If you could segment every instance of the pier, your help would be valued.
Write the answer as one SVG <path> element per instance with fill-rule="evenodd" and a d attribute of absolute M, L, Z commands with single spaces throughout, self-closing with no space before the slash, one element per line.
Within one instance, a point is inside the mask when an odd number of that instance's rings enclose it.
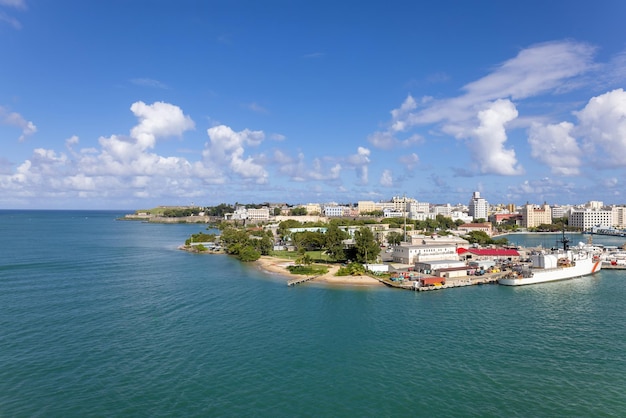
<path fill-rule="evenodd" d="M 379 278 L 378 280 L 382 283 L 388 286 L 400 289 L 416 291 L 420 292 L 470 286 L 489 284 L 497 284 L 498 280 L 506 274 L 506 272 L 501 272 L 477 277 L 471 276 L 455 279 L 446 279 L 445 284 L 426 286 L 420 286 L 418 281 L 393 281 L 389 279 L 385 279 Z"/>
<path fill-rule="evenodd" d="M 317 276 L 308 276 L 295 278 L 288 281 L 287 284 L 289 286 L 294 286 L 314 279 L 318 277 L 319 277 L 319 275 Z"/>

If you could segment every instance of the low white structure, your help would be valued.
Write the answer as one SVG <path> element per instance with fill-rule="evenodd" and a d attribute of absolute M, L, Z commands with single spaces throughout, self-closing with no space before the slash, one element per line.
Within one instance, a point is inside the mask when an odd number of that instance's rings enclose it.
<path fill-rule="evenodd" d="M 393 248 L 392 258 L 393 257 L 393 262 L 405 264 L 413 264 L 420 262 L 438 260 L 458 260 L 457 248 L 456 245 L 408 245 L 404 243 Z"/>

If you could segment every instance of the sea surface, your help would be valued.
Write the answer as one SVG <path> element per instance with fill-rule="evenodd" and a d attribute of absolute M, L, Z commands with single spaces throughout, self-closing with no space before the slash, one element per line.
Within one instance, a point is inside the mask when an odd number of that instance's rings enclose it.
<path fill-rule="evenodd" d="M 288 288 L 285 279 L 226 256 L 190 254 L 176 249 L 192 233 L 205 231 L 205 225 L 166 225 L 117 220 L 124 212 L 96 211 L 0 211 L 0 417 L 397 417 L 626 417 L 626 271 L 603 271 L 592 277 L 525 287 L 486 285 L 419 293 L 382 287 L 341 287 L 310 283 Z M 551 247 L 557 238 L 517 235 L 508 238 L 520 244 L 540 239 Z M 624 238 L 594 237 L 594 243 L 623 244 Z"/>

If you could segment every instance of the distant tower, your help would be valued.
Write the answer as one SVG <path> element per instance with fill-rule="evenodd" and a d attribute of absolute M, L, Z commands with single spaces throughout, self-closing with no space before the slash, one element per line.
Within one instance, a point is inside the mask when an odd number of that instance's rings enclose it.
<path fill-rule="evenodd" d="M 473 217 L 473 219 L 478 219 L 483 218 L 486 222 L 488 218 L 488 214 L 489 204 L 485 199 L 480 197 L 480 192 L 475 191 L 472 196 L 469 203 L 469 215 Z"/>

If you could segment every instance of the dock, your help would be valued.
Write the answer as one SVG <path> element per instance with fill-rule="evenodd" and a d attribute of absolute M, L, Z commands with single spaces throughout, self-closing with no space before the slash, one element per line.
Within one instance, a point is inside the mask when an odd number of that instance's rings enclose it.
<path fill-rule="evenodd" d="M 382 283 L 390 287 L 407 290 L 418 291 L 420 292 L 470 286 L 489 284 L 497 284 L 498 280 L 506 274 L 505 272 L 501 273 L 496 273 L 479 277 L 469 276 L 457 279 L 447 279 L 445 284 L 430 286 L 419 286 L 418 281 L 393 281 L 389 279 L 385 279 L 379 278 L 378 280 Z"/>
<path fill-rule="evenodd" d="M 320 276 L 318 275 L 316 276 L 308 276 L 295 278 L 288 281 L 287 284 L 289 286 L 293 286 L 312 280 Z"/>

